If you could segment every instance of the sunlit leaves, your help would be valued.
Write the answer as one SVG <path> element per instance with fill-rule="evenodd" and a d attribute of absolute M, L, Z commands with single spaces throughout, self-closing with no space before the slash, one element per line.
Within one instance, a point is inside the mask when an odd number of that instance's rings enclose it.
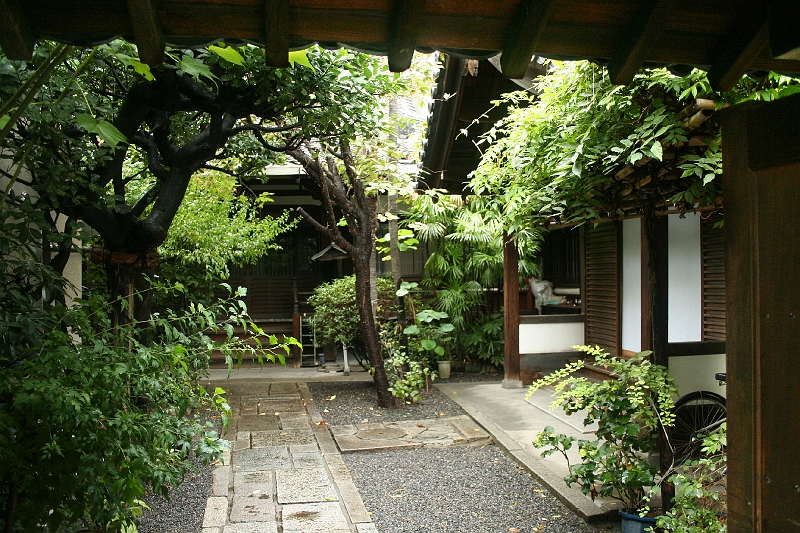
<path fill-rule="evenodd" d="M 244 58 L 235 48 L 231 47 L 222 47 L 213 45 L 208 47 L 209 50 L 215 53 L 227 61 L 236 65 L 244 65 Z"/>
<path fill-rule="evenodd" d="M 78 125 L 90 133 L 94 133 L 101 137 L 112 149 L 115 149 L 119 143 L 126 143 L 127 139 L 114 125 L 107 121 L 102 119 L 98 121 L 95 117 L 87 113 L 83 113 L 77 117 L 76 121 Z"/>

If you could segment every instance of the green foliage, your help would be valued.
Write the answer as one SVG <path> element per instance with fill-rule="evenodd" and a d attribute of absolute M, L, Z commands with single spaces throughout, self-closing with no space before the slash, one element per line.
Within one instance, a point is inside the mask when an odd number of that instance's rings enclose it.
<path fill-rule="evenodd" d="M 672 508 L 664 515 L 657 517 L 656 527 L 663 531 L 673 533 L 725 533 L 727 529 L 727 511 L 725 474 L 727 465 L 726 444 L 726 426 L 724 422 L 718 429 L 708 435 L 704 436 L 700 459 L 686 462 L 674 472 L 668 475 L 668 481 L 674 484 L 676 492 Z"/>
<path fill-rule="evenodd" d="M 499 368 L 504 364 L 504 313 L 502 309 L 497 313 L 478 316 L 462 335 L 463 344 L 468 353 L 477 355 L 478 359 Z"/>
<path fill-rule="evenodd" d="M 425 276 L 422 283 L 434 290 L 433 308 L 447 314 L 454 327 L 452 346 L 462 355 L 497 365 L 502 365 L 502 341 L 503 337 L 502 322 L 487 316 L 482 310 L 486 303 L 484 288 L 494 288 L 502 284 L 503 272 L 503 226 L 499 219 L 488 216 L 483 208 L 487 205 L 482 198 L 472 196 L 465 199 L 451 196 L 440 190 L 429 190 L 416 198 L 405 215 L 405 222 L 426 245 L 430 252 L 425 267 Z M 517 236 L 517 243 L 521 250 L 520 274 L 525 277 L 535 272 L 535 264 L 530 260 L 538 249 L 538 232 L 525 230 Z"/>
<path fill-rule="evenodd" d="M 537 94 L 519 92 L 505 95 L 501 103 L 510 105 L 508 115 L 497 123 L 478 143 L 486 146 L 480 165 L 474 173 L 470 187 L 490 205 L 487 214 L 500 218 L 509 232 L 514 233 L 551 218 L 567 221 L 585 221 L 616 213 L 623 197 L 623 188 L 607 187 L 614 183 L 615 175 L 629 165 L 647 169 L 642 175 L 658 176 L 674 169 L 675 162 L 665 157 L 665 149 L 682 149 L 677 165 L 682 174 L 674 183 L 679 192 L 669 199 L 685 210 L 713 203 L 720 192 L 717 177 L 721 172 L 719 128 L 713 119 L 703 126 L 707 146 L 688 151 L 689 134 L 678 114 L 698 97 L 710 99 L 721 105 L 754 98 L 769 99 L 800 91 L 797 80 L 771 74 L 761 81 L 744 77 L 732 92 L 721 94 L 713 93 L 704 72 L 696 70 L 686 77 L 677 77 L 661 69 L 641 71 L 629 86 L 613 86 L 604 69 L 589 62 L 553 62 L 551 72 L 537 81 Z"/>
<path fill-rule="evenodd" d="M 546 449 L 542 452 L 543 458 L 557 452 L 566 458 L 570 473 L 565 479 L 568 485 L 577 483 L 584 494 L 592 496 L 598 495 L 620 499 L 628 513 L 636 513 L 647 501 L 648 490 L 654 485 L 659 469 L 650 462 L 649 454 L 656 449 L 661 423 L 669 427 L 674 421 L 672 396 L 678 391 L 666 368 L 653 364 L 647 359 L 651 352 L 641 352 L 631 359 L 612 358 L 599 347 L 574 346 L 594 357 L 594 364 L 611 370 L 613 378 L 599 383 L 572 374 L 583 367 L 584 361 L 578 361 L 536 381 L 530 388 L 529 396 L 542 387 L 553 386 L 556 392 L 553 407 L 563 408 L 567 414 L 585 411 L 584 426 L 597 422 L 596 441 L 579 440 L 577 444 L 581 462 L 572 466 L 567 452 L 577 439 L 561 434 L 555 435 L 552 427 L 548 427 L 537 435 L 533 446 Z"/>
<path fill-rule="evenodd" d="M 355 275 L 351 275 L 322 284 L 314 289 L 314 294 L 308 298 L 308 303 L 314 308 L 314 312 L 312 324 L 314 329 L 317 345 L 322 346 L 328 344 L 352 346 L 356 340 L 361 338 L 361 323 L 357 305 Z"/>
<path fill-rule="evenodd" d="M 148 321 L 124 325 L 112 323 L 112 304 L 95 295 L 66 307 L 63 303 L 67 282 L 39 260 L 37 246 L 51 228 L 28 199 L 11 198 L 11 208 L 0 212 L 0 369 L 0 513 L 8 530 L 34 531 L 45 525 L 52 531 L 84 522 L 115 530 L 131 525 L 141 510 L 139 500 L 146 490 L 165 495 L 169 487 L 179 484 L 187 470 L 190 452 L 209 461 L 220 453 L 224 445 L 202 413 L 213 412 L 226 423 L 230 412 L 221 389 L 206 391 L 197 386 L 215 347 L 228 355 L 241 354 L 246 345 L 252 353 L 274 361 L 276 356 L 235 335 L 254 333 L 238 291 L 234 297 L 212 306 L 193 305 L 183 314 L 167 312 Z M 228 341 L 217 347 L 205 333 L 209 330 L 224 332 Z M 285 351 L 289 348 L 270 338 L 263 347 Z"/>

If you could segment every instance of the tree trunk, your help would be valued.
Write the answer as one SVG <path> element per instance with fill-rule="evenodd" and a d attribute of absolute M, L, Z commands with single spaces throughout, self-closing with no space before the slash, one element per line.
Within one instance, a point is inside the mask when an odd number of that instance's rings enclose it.
<path fill-rule="evenodd" d="M 371 288 L 368 256 L 364 257 L 363 250 L 359 250 L 359 254 L 354 260 L 354 267 L 356 279 L 356 297 L 361 321 L 365 347 L 370 364 L 374 372 L 373 376 L 376 388 L 378 405 L 382 407 L 394 407 L 393 398 L 389 390 L 388 378 L 383 363 L 382 354 L 371 303 L 369 299 Z"/>

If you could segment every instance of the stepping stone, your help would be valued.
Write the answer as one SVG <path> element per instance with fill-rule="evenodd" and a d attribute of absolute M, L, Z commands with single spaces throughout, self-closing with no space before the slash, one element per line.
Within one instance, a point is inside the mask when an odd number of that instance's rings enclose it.
<path fill-rule="evenodd" d="M 219 527 L 224 526 L 227 520 L 228 510 L 228 497 L 209 497 L 207 500 L 202 526 L 204 528 Z"/>
<path fill-rule="evenodd" d="M 283 523 L 283 533 L 351 533 L 348 525 L 338 502 L 326 502 L 324 503 L 298 504 L 284 505 L 282 509 Z"/>
<path fill-rule="evenodd" d="M 280 470 L 276 472 L 277 478 L 277 497 L 278 503 L 284 504 L 291 503 L 337 501 L 337 495 L 328 477 L 327 473 L 323 467 Z"/>
<path fill-rule="evenodd" d="M 364 440 L 389 440 L 402 438 L 406 436 L 406 432 L 404 430 L 397 428 L 390 428 L 382 427 L 380 428 L 370 429 L 358 432 L 354 435 Z"/>
<path fill-rule="evenodd" d="M 291 453 L 295 468 L 319 468 L 324 467 L 324 463 L 321 454 L 317 452 L 310 453 Z"/>
<path fill-rule="evenodd" d="M 267 399 L 259 401 L 258 414 L 273 415 L 277 413 L 306 413 L 306 409 L 301 400 L 299 398 L 295 400 L 279 399 Z"/>
<path fill-rule="evenodd" d="M 269 394 L 272 396 L 277 395 L 300 394 L 297 385 L 293 382 L 274 382 L 270 384 Z"/>
<path fill-rule="evenodd" d="M 240 523 L 233 523 L 224 527 L 223 533 L 278 533 L 277 523 L 273 521 L 274 522 L 262 522 Z"/>
<path fill-rule="evenodd" d="M 265 471 L 245 472 L 238 472 L 234 474 L 234 490 L 236 494 L 243 495 L 251 494 L 256 491 L 272 494 L 273 479 L 273 471 L 269 470 Z"/>
<path fill-rule="evenodd" d="M 256 415 L 243 415 L 235 418 L 234 422 L 232 422 L 231 426 L 236 425 L 237 432 L 252 431 L 257 431 L 278 430 L 280 427 L 280 421 L 274 414 Z"/>
<path fill-rule="evenodd" d="M 247 495 L 234 495 L 230 516 L 230 522 L 275 522 L 276 510 L 270 493 L 253 492 Z"/>
<path fill-rule="evenodd" d="M 233 468 L 234 472 L 250 472 L 268 470 L 292 468 L 293 464 L 287 446 L 272 446 L 267 447 L 248 449 L 234 452 L 233 457 Z"/>
<path fill-rule="evenodd" d="M 468 416 L 453 417 L 450 421 L 455 428 L 471 443 L 472 442 L 483 440 L 488 440 L 490 437 L 488 433 Z"/>
<path fill-rule="evenodd" d="M 314 435 L 310 428 L 303 430 L 298 429 L 288 430 L 254 431 L 251 432 L 251 447 L 255 449 L 271 446 L 277 446 L 300 445 L 311 444 L 315 442 Z"/>
<path fill-rule="evenodd" d="M 288 415 L 281 414 L 279 418 L 282 429 L 286 430 L 289 429 L 306 429 L 310 428 L 311 422 L 311 418 L 305 415 L 301 416 L 292 416 L 296 413 L 292 413 Z"/>

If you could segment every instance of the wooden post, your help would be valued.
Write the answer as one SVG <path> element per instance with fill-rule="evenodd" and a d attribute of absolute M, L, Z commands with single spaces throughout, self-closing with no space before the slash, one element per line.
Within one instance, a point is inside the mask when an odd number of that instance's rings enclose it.
<path fill-rule="evenodd" d="M 645 208 L 642 220 L 642 328 L 641 350 L 653 350 L 652 361 L 668 368 L 668 216 L 656 217 L 655 205 L 651 203 Z M 673 462 L 673 454 L 669 442 L 669 428 L 663 426 L 659 436 L 659 445 L 660 465 L 662 474 L 668 472 Z M 674 485 L 665 481 L 661 485 L 662 505 L 665 511 L 670 509 L 675 495 Z"/>
<path fill-rule="evenodd" d="M 519 254 L 512 236 L 504 233 L 504 330 L 505 334 L 504 357 L 504 379 L 502 383 L 503 388 L 522 388 L 520 376 L 519 331 L 519 277 L 518 270 Z"/>
<path fill-rule="evenodd" d="M 728 500 L 728 532 L 800 532 L 800 464 L 796 456 L 797 437 L 800 433 L 800 418 L 796 415 L 800 396 L 800 382 L 795 375 L 800 332 L 800 251 L 800 97 L 792 96 L 768 103 L 749 103 L 735 106 L 721 114 L 724 145 L 725 230 L 727 350 Z"/>
<path fill-rule="evenodd" d="M 300 313 L 298 291 L 297 281 L 295 278 L 293 281 L 293 317 L 292 315 L 293 331 L 292 335 L 296 339 L 302 342 L 301 317 Z M 302 348 L 296 346 L 292 346 L 291 349 L 293 368 L 299 368 L 302 363 Z"/>

